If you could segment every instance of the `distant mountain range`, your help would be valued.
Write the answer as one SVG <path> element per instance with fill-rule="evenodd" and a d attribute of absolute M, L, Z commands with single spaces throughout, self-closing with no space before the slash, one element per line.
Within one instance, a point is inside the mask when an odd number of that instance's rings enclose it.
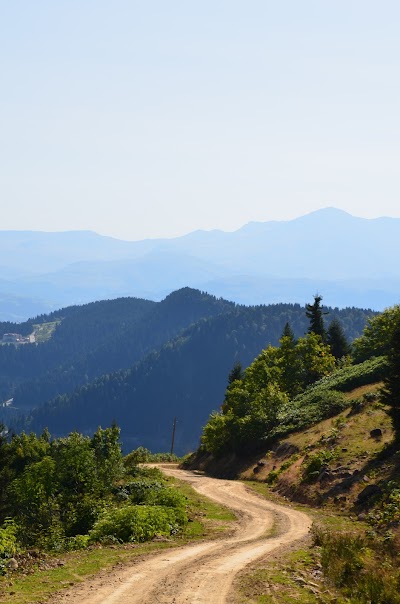
<path fill-rule="evenodd" d="M 0 231 L 0 320 L 21 321 L 40 312 L 46 312 L 64 306 L 123 296 L 130 296 L 159 300 L 178 288 L 188 286 L 243 304 L 266 304 L 278 302 L 307 302 L 317 290 L 331 306 L 352 306 L 367 307 L 379 310 L 400 301 L 400 218 L 362 219 L 335 208 L 326 208 L 290 221 L 252 222 L 234 232 L 212 231 L 196 231 L 182 237 L 131 242 L 105 237 L 89 231 L 53 233 L 14 231 Z"/>

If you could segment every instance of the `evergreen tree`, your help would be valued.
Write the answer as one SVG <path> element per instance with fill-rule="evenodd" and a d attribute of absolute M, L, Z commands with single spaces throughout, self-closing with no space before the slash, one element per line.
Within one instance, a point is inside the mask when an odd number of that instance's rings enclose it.
<path fill-rule="evenodd" d="M 341 324 L 339 320 L 335 318 L 331 322 L 327 331 L 326 342 L 330 347 L 332 353 L 335 358 L 339 359 L 349 354 L 350 352 L 350 347 L 345 336 L 344 331 Z"/>
<path fill-rule="evenodd" d="M 329 314 L 327 312 L 323 312 L 321 306 L 322 296 L 315 294 L 314 297 L 314 304 L 306 304 L 306 316 L 310 321 L 310 325 L 308 331 L 309 334 L 313 333 L 320 336 L 324 342 L 326 338 L 326 333 L 324 324 L 323 315 Z"/>
<path fill-rule="evenodd" d="M 234 365 L 228 376 L 228 385 L 232 384 L 235 380 L 239 380 L 243 379 L 243 369 L 241 364 L 238 360 Z"/>
<path fill-rule="evenodd" d="M 291 327 L 289 322 L 286 322 L 282 333 L 281 339 L 285 337 L 289 338 L 293 343 L 294 344 L 295 342 L 295 338 L 294 333 Z"/>
<path fill-rule="evenodd" d="M 393 322 L 391 326 L 388 343 L 389 345 L 387 353 L 387 370 L 381 395 L 381 400 L 390 406 L 389 413 L 391 417 L 397 443 L 400 441 L 400 306 L 395 307 L 396 313 L 393 317 Z"/>

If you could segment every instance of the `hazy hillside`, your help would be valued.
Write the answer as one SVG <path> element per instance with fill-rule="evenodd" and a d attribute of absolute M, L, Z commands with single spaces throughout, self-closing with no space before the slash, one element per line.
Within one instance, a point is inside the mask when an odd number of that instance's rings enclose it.
<path fill-rule="evenodd" d="M 14 396 L 14 405 L 18 408 L 28 408 L 42 403 L 58 394 L 72 391 L 76 386 L 88 383 L 101 374 L 130 367 L 151 351 L 157 349 L 193 322 L 234 308 L 234 304 L 185 288 L 168 296 L 164 301 L 157 303 L 146 300 L 127 298 L 93 303 L 79 307 L 70 307 L 40 318 L 40 320 L 61 320 L 50 340 L 37 346 L 25 346 L 17 348 L 6 346 L 0 347 L 0 361 L 2 368 L 0 379 L 0 392 L 4 400 Z M 10 331 L 4 323 L 2 331 Z"/>
<path fill-rule="evenodd" d="M 400 290 L 400 269 L 397 259 L 400 252 L 400 219 L 391 218 L 365 219 L 355 217 L 335 208 L 326 208 L 291 221 L 251 223 L 234 232 L 212 231 L 197 231 L 179 238 L 146 240 L 134 242 L 121 241 L 89 232 L 50 233 L 7 231 L 0 232 L 0 252 L 4 260 L 0 268 L 0 317 L 21 321 L 37 312 L 100 299 L 131 296 L 160 300 L 178 287 L 190 286 L 239 303 L 254 304 L 280 302 L 305 302 L 318 290 L 336 306 L 356 305 L 380 310 L 398 301 Z"/>
<path fill-rule="evenodd" d="M 140 444 L 155 450 L 164 450 L 169 448 L 170 427 L 174 417 L 178 417 L 177 446 L 180 453 L 196 447 L 201 430 L 210 412 L 221 404 L 228 374 L 234 363 L 239 360 L 245 367 L 269 343 L 276 345 L 288 320 L 297 335 L 302 335 L 309 327 L 303 306 L 284 304 L 255 307 L 237 307 L 190 290 L 181 290 L 155 306 L 142 323 L 151 327 L 148 334 L 154 333 L 153 313 L 160 313 L 160 317 L 165 317 L 163 309 L 166 304 L 174 307 L 177 314 L 182 315 L 182 300 L 185 296 L 207 300 L 216 310 L 199 320 L 160 347 L 126 371 L 112 373 L 113 345 L 97 350 L 82 360 L 72 363 L 74 369 L 62 368 L 33 382 L 29 381 L 16 389 L 15 401 L 27 404 L 34 400 L 35 404 L 43 403 L 56 393 L 62 395 L 33 411 L 30 423 L 17 426 L 40 431 L 47 425 L 53 435 L 61 435 L 75 428 L 89 433 L 100 424 L 105 426 L 115 419 L 121 427 L 124 446 L 128 449 Z M 350 339 L 360 334 L 370 313 L 359 309 L 331 310 L 328 318 L 339 317 Z M 85 383 L 82 379 L 94 365 L 106 373 L 91 383 Z M 83 385 L 69 395 L 78 377 Z"/>

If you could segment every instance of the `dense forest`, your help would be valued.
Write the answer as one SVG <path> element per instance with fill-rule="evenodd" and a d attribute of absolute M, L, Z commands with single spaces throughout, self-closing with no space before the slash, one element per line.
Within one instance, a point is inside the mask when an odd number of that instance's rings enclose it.
<path fill-rule="evenodd" d="M 234 307 L 233 303 L 218 300 L 214 297 L 187 289 L 170 295 L 161 303 L 129 298 L 91 303 L 80 307 L 71 307 L 40 318 L 41 322 L 59 321 L 51 339 L 35 346 L 0 346 L 0 364 L 2 368 L 0 386 L 3 399 L 13 397 L 17 408 L 30 408 L 42 403 L 60 393 L 69 392 L 81 384 L 86 384 L 102 374 L 131 366 L 152 350 L 156 349 L 193 322 Z"/>
<path fill-rule="evenodd" d="M 126 450 L 142 445 L 154 450 L 168 450 L 173 417 L 178 419 L 176 440 L 177 452 L 186 452 L 198 446 L 201 428 L 212 410 L 218 408 L 226 386 L 226 377 L 234 363 L 239 362 L 245 367 L 269 344 L 276 345 L 288 321 L 296 337 L 301 337 L 309 329 L 304 307 L 297 304 L 281 304 L 253 307 L 239 306 L 187 288 L 169 295 L 164 301 L 153 305 L 131 328 L 111 335 L 108 341 L 100 343 L 96 349 L 32 379 L 27 379 L 14 387 L 15 406 L 36 406 L 26 418 L 13 419 L 12 426 L 15 430 L 34 430 L 40 433 L 47 426 L 55 436 L 61 436 L 74 429 L 90 434 L 100 425 L 108 424 L 114 420 L 121 426 L 123 443 Z M 328 326 L 339 320 L 349 341 L 361 333 L 368 318 L 375 313 L 353 308 L 340 310 L 327 308 L 326 322 Z M 53 338 L 57 338 L 58 327 Z M 50 340 L 43 348 L 52 344 Z"/>

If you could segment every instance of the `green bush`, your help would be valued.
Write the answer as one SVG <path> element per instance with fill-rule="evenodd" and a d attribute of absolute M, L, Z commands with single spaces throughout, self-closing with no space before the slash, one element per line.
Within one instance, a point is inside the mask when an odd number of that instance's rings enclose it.
<path fill-rule="evenodd" d="M 327 389 L 331 389 L 344 392 L 348 392 L 358 387 L 375 382 L 380 381 L 384 377 L 386 366 L 386 358 L 381 356 L 357 364 L 344 367 L 325 377 L 319 380 L 305 391 L 308 392 L 323 387 Z"/>
<path fill-rule="evenodd" d="M 144 502 L 145 504 L 150 505 L 164 506 L 170 508 L 175 508 L 184 509 L 186 504 L 186 498 L 180 491 L 175 488 L 167 487 L 162 487 L 161 489 L 155 490 L 151 490 L 147 491 Z"/>
<path fill-rule="evenodd" d="M 105 512 L 90 532 L 90 541 L 95 542 L 111 537 L 122 542 L 143 542 L 151 539 L 156 535 L 161 535 L 168 536 L 174 533 L 187 523 L 187 517 L 184 511 L 180 509 L 157 506 L 126 506 Z"/>
<path fill-rule="evenodd" d="M 7 558 L 11 557 L 18 551 L 17 528 L 14 522 L 10 519 L 6 519 L 3 525 L 0 529 L 0 558 Z"/>
<path fill-rule="evenodd" d="M 144 478 L 140 478 L 130 482 L 123 486 L 123 491 L 127 493 L 129 497 L 131 503 L 140 504 L 145 503 L 148 496 L 150 492 L 154 493 L 164 488 L 165 488 L 161 481 L 157 480 L 153 480 Z"/>
<path fill-rule="evenodd" d="M 309 389 L 302 395 L 297 397 L 286 406 L 282 411 L 279 425 L 273 433 L 274 436 L 282 436 L 294 430 L 300 430 L 325 419 L 334 416 L 342 410 L 348 407 L 349 403 L 344 394 L 341 392 L 322 387 Z"/>

